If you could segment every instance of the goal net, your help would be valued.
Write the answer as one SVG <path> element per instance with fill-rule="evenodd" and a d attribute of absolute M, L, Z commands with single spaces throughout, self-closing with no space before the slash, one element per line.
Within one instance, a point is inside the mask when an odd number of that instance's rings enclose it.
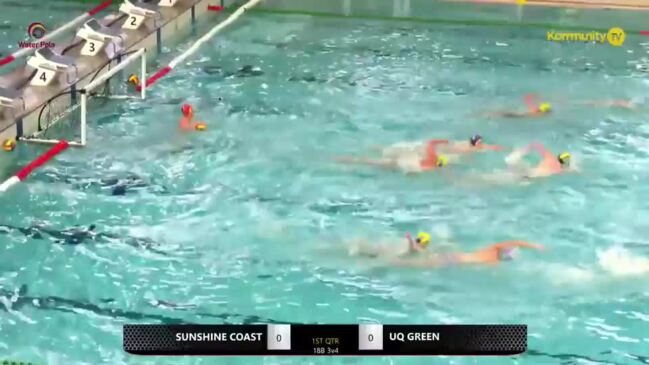
<path fill-rule="evenodd" d="M 84 147 L 87 143 L 87 127 L 89 106 L 95 105 L 89 101 L 112 99 L 125 99 L 137 97 L 129 94 L 129 89 L 133 91 L 124 80 L 130 79 L 131 83 L 136 83 L 142 86 L 137 88 L 140 96 L 143 100 L 146 95 L 146 86 L 144 80 L 146 80 L 146 50 L 142 48 L 131 52 L 117 64 L 107 63 L 108 69 L 104 68 L 97 70 L 89 83 L 75 92 L 77 102 L 62 113 L 51 117 L 48 102 L 38 114 L 39 132 L 29 137 L 24 137 L 20 140 L 27 142 L 46 144 L 55 144 L 67 139 L 69 146 Z M 133 74 L 134 78 L 124 78 L 116 82 L 110 79 L 117 74 L 137 70 L 137 60 L 140 60 L 140 66 L 139 75 Z M 65 119 L 71 123 L 58 123 Z"/>

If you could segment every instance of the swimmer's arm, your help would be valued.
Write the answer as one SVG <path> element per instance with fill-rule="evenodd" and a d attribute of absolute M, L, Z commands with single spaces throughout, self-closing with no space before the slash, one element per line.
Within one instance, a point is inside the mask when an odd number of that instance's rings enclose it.
<path fill-rule="evenodd" d="M 532 143 L 523 149 L 524 153 L 527 153 L 533 150 L 537 152 L 541 155 L 543 159 L 549 159 L 554 160 L 554 157 L 552 153 L 546 149 L 545 148 L 542 144 L 538 143 Z"/>
<path fill-rule="evenodd" d="M 540 250 L 544 250 L 544 246 L 539 244 L 530 243 L 525 241 L 515 240 L 511 241 L 506 241 L 494 244 L 492 247 L 498 249 L 506 249 L 520 247 L 524 248 L 528 248 Z"/>
<path fill-rule="evenodd" d="M 429 157 L 429 158 L 437 155 L 436 150 L 436 146 L 440 144 L 447 144 L 450 142 L 447 140 L 433 139 L 435 140 L 430 140 L 427 145 L 427 153 Z"/>
<path fill-rule="evenodd" d="M 502 151 L 506 149 L 502 146 L 496 145 L 484 145 L 483 149 L 487 150 L 496 151 Z"/>
<path fill-rule="evenodd" d="M 539 110 L 538 109 L 537 103 L 534 102 L 534 99 L 538 99 L 538 96 L 535 94 L 529 94 L 525 95 L 524 100 L 527 106 L 528 106 L 529 112 L 525 114 L 537 114 Z"/>
<path fill-rule="evenodd" d="M 410 232 L 407 232 L 406 234 L 406 238 L 408 242 L 409 253 L 410 252 L 415 252 L 416 250 L 416 248 L 414 240 L 413 240 L 411 235 Z"/>
<path fill-rule="evenodd" d="M 426 250 L 422 248 L 418 247 L 415 242 L 412 238 L 411 234 L 408 231 L 406 234 L 407 241 L 408 239 L 409 253 L 422 252 L 423 252 Z"/>

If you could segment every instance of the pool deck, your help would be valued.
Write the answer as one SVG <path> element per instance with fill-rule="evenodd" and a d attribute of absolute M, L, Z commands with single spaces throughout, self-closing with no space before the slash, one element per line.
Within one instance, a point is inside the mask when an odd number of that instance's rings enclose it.
<path fill-rule="evenodd" d="M 609 9 L 636 10 L 642 10 L 649 11 L 649 0 L 528 0 L 523 2 L 520 0 L 444 0 L 450 2 L 463 2 L 485 4 L 506 4 L 530 6 L 564 7 L 569 8 Z"/>

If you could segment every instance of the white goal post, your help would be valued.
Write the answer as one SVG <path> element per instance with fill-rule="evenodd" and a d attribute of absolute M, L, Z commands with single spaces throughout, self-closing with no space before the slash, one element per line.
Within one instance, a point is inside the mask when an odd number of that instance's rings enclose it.
<path fill-rule="evenodd" d="M 82 147 L 86 146 L 87 140 L 87 112 L 88 94 L 94 89 L 101 85 L 107 80 L 128 66 L 140 57 L 141 61 L 141 73 L 140 78 L 142 87 L 140 93 L 142 99 L 146 98 L 146 83 L 142 81 L 146 80 L 146 49 L 142 48 L 131 54 L 114 67 L 99 77 L 88 84 L 82 89 L 77 91 L 80 95 L 81 131 L 80 141 L 71 141 L 67 143 L 71 146 L 78 147 Z M 53 139 L 25 138 L 22 140 L 29 142 L 47 144 L 57 144 L 61 140 Z"/>

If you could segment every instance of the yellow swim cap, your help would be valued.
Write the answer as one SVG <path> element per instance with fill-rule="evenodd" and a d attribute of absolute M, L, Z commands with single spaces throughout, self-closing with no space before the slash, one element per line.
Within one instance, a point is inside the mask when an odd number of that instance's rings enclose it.
<path fill-rule="evenodd" d="M 131 74 L 128 79 L 127 81 L 132 84 L 137 85 L 139 84 L 139 79 L 136 74 Z"/>
<path fill-rule="evenodd" d="M 558 160 L 562 165 L 567 164 L 570 162 L 571 154 L 567 152 L 563 152 L 558 155 Z"/>
<path fill-rule="evenodd" d="M 207 129 L 207 127 L 205 123 L 200 122 L 195 125 L 195 129 L 198 131 L 203 131 Z"/>
<path fill-rule="evenodd" d="M 538 108 L 541 113 L 546 113 L 550 111 L 551 111 L 551 105 L 548 103 L 543 103 L 539 105 L 539 108 Z"/>
<path fill-rule="evenodd" d="M 427 246 L 430 242 L 430 236 L 429 234 L 424 232 L 420 232 L 417 236 L 417 241 L 420 245 Z"/>
<path fill-rule="evenodd" d="M 439 155 L 437 159 L 437 166 L 440 167 L 446 166 L 448 163 L 448 159 L 447 157 L 443 155 Z"/>
<path fill-rule="evenodd" d="M 2 147 L 4 151 L 10 152 L 14 150 L 16 146 L 16 145 L 15 141 L 12 139 L 8 139 L 4 141 L 3 142 Z"/>

